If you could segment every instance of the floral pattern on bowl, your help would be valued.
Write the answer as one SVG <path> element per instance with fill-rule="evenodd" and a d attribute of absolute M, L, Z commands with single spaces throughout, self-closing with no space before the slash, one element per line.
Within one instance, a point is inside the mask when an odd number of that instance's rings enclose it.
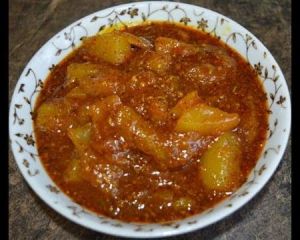
<path fill-rule="evenodd" d="M 47 42 L 33 57 L 23 71 L 15 88 L 10 107 L 9 120 L 9 127 L 11 146 L 18 166 L 23 176 L 35 192 L 51 207 L 70 220 L 91 229 L 109 234 L 127 237 L 152 237 L 169 236 L 184 233 L 202 228 L 219 220 L 234 212 L 256 195 L 272 176 L 282 158 L 289 136 L 291 121 L 291 109 L 290 98 L 286 82 L 280 68 L 271 54 L 259 40 L 244 28 L 232 20 L 220 14 L 201 7 L 180 3 L 179 2 L 146 2 L 132 3 L 121 5 L 96 12 L 77 21 L 61 31 Z M 63 193 L 59 189 L 47 174 L 40 161 L 36 149 L 32 123 L 32 114 L 36 98 L 43 87 L 43 83 L 50 71 L 74 48 L 80 45 L 81 41 L 84 37 L 91 36 L 112 27 L 119 28 L 154 20 L 174 22 L 194 27 L 206 32 L 222 40 L 242 54 L 258 73 L 265 88 L 269 104 L 269 120 L 268 139 L 261 157 L 248 178 L 247 182 L 237 191 L 227 199 L 214 207 L 202 213 L 183 220 L 162 224 L 145 224 L 127 223 L 94 214 L 75 203 Z"/>

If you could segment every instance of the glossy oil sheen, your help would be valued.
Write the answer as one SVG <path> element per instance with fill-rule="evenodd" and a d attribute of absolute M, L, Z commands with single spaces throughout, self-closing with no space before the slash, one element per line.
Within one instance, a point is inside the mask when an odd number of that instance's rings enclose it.
<path fill-rule="evenodd" d="M 175 25 L 155 23 L 133 27 L 125 30 L 136 35 L 145 37 L 153 43 L 157 37 L 168 37 L 194 44 L 207 44 L 215 51 L 220 51 L 234 62 L 235 67 L 229 70 L 220 59 L 208 54 L 203 57 L 196 55 L 175 58 L 169 67 L 167 73 L 162 74 L 146 69 L 143 61 L 148 55 L 141 49 L 135 49 L 133 55 L 123 64 L 113 67 L 117 72 L 121 71 L 122 79 L 119 80 L 119 85 L 124 87 L 125 91 L 121 91 L 119 95 L 123 104 L 132 108 L 159 133 L 162 139 L 169 138 L 173 149 L 183 150 L 182 144 L 188 144 L 188 153 L 184 152 L 178 153 L 180 165 L 174 164 L 174 168 L 161 169 L 159 165 L 149 154 L 145 154 L 131 147 L 129 151 L 124 146 L 124 139 L 120 133 L 112 131 L 105 127 L 105 121 L 96 128 L 107 137 L 104 143 L 95 136 L 86 155 L 95 155 L 96 161 L 90 166 L 100 170 L 93 175 L 106 175 L 108 180 L 95 185 L 86 180 L 74 183 L 65 182 L 65 172 L 69 165 L 74 149 L 74 145 L 64 131 L 47 132 L 41 131 L 35 121 L 35 131 L 39 155 L 47 171 L 57 185 L 76 202 L 87 208 L 100 214 L 130 222 L 162 222 L 180 219 L 199 213 L 214 205 L 228 196 L 228 192 L 207 190 L 202 184 L 199 174 L 199 162 L 202 155 L 218 136 L 202 136 L 196 133 L 175 134 L 173 130 L 176 120 L 170 119 L 164 120 L 163 111 L 159 112 L 163 116 L 149 110 L 149 104 L 154 99 L 163 99 L 167 110 L 171 109 L 183 96 L 192 91 L 197 90 L 200 97 L 207 104 L 227 112 L 240 114 L 241 122 L 233 131 L 237 134 L 242 144 L 241 176 L 236 184 L 238 186 L 242 184 L 258 159 L 265 141 L 267 128 L 267 110 L 265 93 L 256 73 L 244 59 L 237 53 L 218 40 L 202 32 Z M 106 65 L 102 61 L 88 55 L 83 46 L 79 47 L 62 61 L 51 73 L 47 80 L 35 109 L 37 111 L 42 102 L 60 101 L 68 92 L 63 86 L 66 79 L 67 66 L 72 63 L 89 62 Z M 194 77 L 193 72 L 198 71 L 196 66 L 208 63 L 220 68 L 215 77 L 221 79 L 218 84 L 198 81 Z M 72 103 L 70 114 L 66 116 L 66 123 L 77 117 L 77 111 L 82 104 L 92 103 L 97 100 L 94 96 L 83 100 L 77 100 Z M 134 88 L 129 84 L 133 75 L 138 75 L 138 87 Z M 229 72 L 223 73 L 222 69 Z M 189 153 L 192 157 L 185 155 Z"/>

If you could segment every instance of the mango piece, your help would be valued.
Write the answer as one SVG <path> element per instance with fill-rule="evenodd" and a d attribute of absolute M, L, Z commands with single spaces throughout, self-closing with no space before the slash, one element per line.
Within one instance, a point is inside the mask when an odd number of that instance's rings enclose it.
<path fill-rule="evenodd" d="M 214 84 L 218 84 L 223 82 L 225 78 L 227 73 L 224 69 L 225 68 L 219 68 L 216 66 L 209 63 L 205 63 L 203 64 L 198 64 L 193 66 L 193 65 L 186 68 L 184 74 L 185 78 L 190 80 L 190 81 L 194 82 L 203 89 L 203 88 L 206 89 L 206 87 L 212 86 L 213 88 Z"/>
<path fill-rule="evenodd" d="M 126 61 L 131 55 L 131 46 L 126 36 L 124 36 L 115 32 L 109 32 L 111 33 L 106 33 L 92 37 L 88 38 L 84 43 L 84 45 L 90 55 L 94 56 L 103 60 L 109 63 L 117 65 L 122 63 Z"/>
<path fill-rule="evenodd" d="M 68 129 L 68 135 L 77 149 L 82 149 L 86 148 L 90 140 L 92 131 L 92 127 L 91 123 L 89 123 L 85 125 L 80 127 Z"/>
<path fill-rule="evenodd" d="M 94 79 L 98 77 L 101 73 L 101 69 L 98 64 L 84 63 L 71 63 L 67 68 L 67 84 L 74 83 L 76 82 L 77 83 L 81 81 L 83 79 Z"/>
<path fill-rule="evenodd" d="M 182 115 L 178 120 L 176 124 L 175 131 L 180 132 L 185 132 L 196 131 L 204 135 L 216 135 L 234 128 L 239 124 L 240 120 L 239 115 L 234 113 L 228 113 L 221 110 L 217 108 L 211 107 L 204 104 L 197 104 L 197 105 L 185 111 Z"/>
<path fill-rule="evenodd" d="M 171 62 L 172 60 L 170 56 L 168 55 L 159 54 L 155 52 L 151 52 L 148 56 L 145 63 L 145 68 L 152 71 L 156 72 L 158 74 L 165 74 L 168 70 L 172 62 Z"/>
<path fill-rule="evenodd" d="M 66 102 L 62 101 L 54 101 L 52 102 L 45 102 L 40 105 L 36 110 L 36 126 L 39 128 L 44 131 L 49 131 L 66 130 L 69 126 L 69 125 L 73 123 L 75 124 L 76 120 L 68 118 L 67 116 L 69 116 L 70 110 L 72 108 L 71 104 L 67 104 Z"/>
<path fill-rule="evenodd" d="M 68 66 L 67 71 L 67 80 L 65 84 L 68 87 L 76 86 L 67 95 L 67 97 L 72 98 L 77 98 L 81 99 L 87 96 L 98 96 L 103 97 L 125 91 L 124 86 L 119 82 L 123 79 L 126 78 L 126 74 L 124 74 L 119 70 L 109 66 L 96 64 L 86 63 L 73 63 Z"/>
<path fill-rule="evenodd" d="M 64 181 L 69 182 L 77 182 L 82 180 L 81 171 L 82 165 L 81 167 L 80 160 L 81 159 L 75 158 L 73 159 L 72 159 L 64 173 Z"/>
<path fill-rule="evenodd" d="M 89 107 L 89 113 L 88 113 L 91 117 L 93 122 L 103 121 L 105 118 L 108 112 L 116 110 L 117 106 L 121 105 L 121 99 L 116 95 L 112 95 L 107 97 L 102 100 L 98 101 Z"/>
<path fill-rule="evenodd" d="M 170 113 L 176 117 L 178 117 L 182 115 L 185 112 L 192 107 L 196 105 L 202 101 L 200 97 L 198 95 L 197 91 L 192 91 L 187 94 L 181 99 L 179 100 L 175 106 L 171 109 Z"/>
<path fill-rule="evenodd" d="M 97 163 L 96 158 L 93 152 L 88 148 L 84 149 L 84 148 L 78 150 L 77 147 L 73 152 L 70 163 L 68 165 L 64 173 L 64 180 L 67 182 L 76 182 L 85 180 L 86 181 L 90 181 L 90 177 L 94 177 L 92 176 L 96 173 L 93 173 L 93 168 Z"/>
<path fill-rule="evenodd" d="M 55 116 L 59 116 L 59 109 L 56 104 L 52 103 L 43 103 L 37 110 L 37 115 L 36 122 L 38 127 L 44 127 L 46 128 L 51 127 L 52 123 L 51 119 L 55 117 Z"/>
<path fill-rule="evenodd" d="M 200 48 L 199 47 L 192 44 L 190 44 L 170 38 L 164 37 L 157 37 L 155 41 L 155 49 L 158 53 L 165 54 L 170 54 L 174 57 L 179 56 L 186 57 L 184 56 L 189 56 L 197 54 L 200 50 Z"/>
<path fill-rule="evenodd" d="M 238 186 L 240 177 L 241 148 L 240 143 L 237 136 L 231 132 L 227 132 L 219 137 L 217 141 L 213 143 L 209 149 L 204 153 L 200 160 L 199 171 L 199 175 L 201 180 L 203 184 L 206 188 L 211 190 L 226 191 L 231 191 Z"/>
<path fill-rule="evenodd" d="M 117 113 L 115 121 L 123 136 L 127 141 L 131 142 L 141 151 L 154 157 L 161 166 L 168 158 L 168 155 L 166 150 L 163 145 L 161 138 L 156 131 L 152 128 L 150 124 L 148 123 L 138 114 L 131 108 L 126 106 L 121 106 Z"/>
<path fill-rule="evenodd" d="M 81 88 L 77 87 L 74 88 L 69 92 L 68 93 L 66 96 L 66 98 L 71 99 L 84 99 L 88 96 L 87 95 Z"/>
<path fill-rule="evenodd" d="M 83 92 L 90 96 L 104 97 L 114 94 L 118 94 L 124 92 L 124 86 L 119 83 L 116 81 L 112 81 L 109 79 L 105 80 L 99 81 L 94 81 L 88 82 L 87 80 L 85 85 L 84 82 L 81 86 Z"/>

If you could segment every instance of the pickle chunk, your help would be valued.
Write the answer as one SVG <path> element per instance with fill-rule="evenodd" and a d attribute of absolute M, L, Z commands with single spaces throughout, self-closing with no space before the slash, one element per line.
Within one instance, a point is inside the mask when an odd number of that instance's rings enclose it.
<path fill-rule="evenodd" d="M 81 162 L 79 158 L 76 158 L 72 159 L 64 173 L 64 181 L 69 183 L 70 182 L 78 182 L 82 180 L 81 168 L 82 168 L 81 164 L 79 163 Z"/>
<path fill-rule="evenodd" d="M 73 88 L 66 96 L 68 98 L 83 99 L 88 96 L 97 97 L 105 97 L 116 93 L 120 93 L 124 91 L 124 88 L 121 83 L 122 79 L 126 79 L 127 76 L 119 70 L 115 68 L 108 66 L 104 64 L 78 63 L 73 63 L 68 66 L 67 71 L 67 78 L 65 83 L 66 87 Z M 74 88 L 72 87 L 77 86 Z"/>
<path fill-rule="evenodd" d="M 122 63 L 128 59 L 131 55 L 131 48 L 130 44 L 127 40 L 127 39 L 118 34 L 117 34 L 113 32 L 111 33 L 107 33 L 92 37 L 86 40 L 86 46 L 88 50 L 89 54 L 90 54 L 107 62 L 118 65 Z"/>
<path fill-rule="evenodd" d="M 234 128 L 239 124 L 240 120 L 239 115 L 234 113 L 228 113 L 221 110 L 217 108 L 211 107 L 204 104 L 197 104 L 197 105 L 187 110 L 182 115 L 178 120 L 176 124 L 175 130 L 178 132 L 185 132 L 196 131 L 204 135 L 216 135 L 225 132 Z"/>
<path fill-rule="evenodd" d="M 36 126 L 42 131 L 65 131 L 72 124 L 76 124 L 76 120 L 71 118 L 66 118 L 71 114 L 72 106 L 72 105 L 65 102 L 57 99 L 50 102 L 45 102 L 40 105 L 36 110 Z"/>
<path fill-rule="evenodd" d="M 199 47 L 195 45 L 186 43 L 172 38 L 162 37 L 158 37 L 155 41 L 155 48 L 156 52 L 163 54 L 172 54 L 170 55 L 176 57 L 180 56 L 183 57 L 195 55 L 200 51 Z"/>
<path fill-rule="evenodd" d="M 174 116 L 178 117 L 180 116 L 189 109 L 194 106 L 198 104 L 202 101 L 197 92 L 198 91 L 192 91 L 184 96 L 183 98 L 179 100 L 175 106 L 171 109 L 171 114 L 174 114 Z"/>
<path fill-rule="evenodd" d="M 163 145 L 161 138 L 154 128 L 151 127 L 149 123 L 148 123 L 139 115 L 131 108 L 126 106 L 122 106 L 117 113 L 116 120 L 117 126 L 126 140 L 133 143 L 137 149 L 141 151 L 154 157 L 160 165 L 163 165 L 166 160 L 168 159 L 168 155 L 166 150 Z"/>
<path fill-rule="evenodd" d="M 85 125 L 80 127 L 68 129 L 68 135 L 71 140 L 75 146 L 75 147 L 79 149 L 86 148 L 90 140 L 92 130 L 92 126 L 91 123 L 89 123 Z"/>
<path fill-rule="evenodd" d="M 219 139 L 205 152 L 200 161 L 199 171 L 199 175 L 202 182 L 205 187 L 211 190 L 227 191 L 231 191 L 235 189 L 238 185 L 240 180 L 240 172 L 241 150 L 240 142 L 235 134 L 228 132 L 219 137 Z"/>
<path fill-rule="evenodd" d="M 117 65 L 125 62 L 132 54 L 131 45 L 141 48 L 147 48 L 151 47 L 151 43 L 145 39 L 128 33 L 120 32 L 116 31 L 114 32 L 106 33 L 93 37 L 87 39 L 85 43 L 88 51 L 90 55 L 94 56 L 103 60 L 109 63 Z"/>

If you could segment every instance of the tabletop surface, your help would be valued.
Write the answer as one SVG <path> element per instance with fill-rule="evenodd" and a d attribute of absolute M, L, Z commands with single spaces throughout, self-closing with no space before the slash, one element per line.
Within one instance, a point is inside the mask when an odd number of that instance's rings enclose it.
<path fill-rule="evenodd" d="M 232 239 L 255 240 L 259 239 L 272 240 L 291 239 L 291 142 L 290 140 L 283 159 L 274 175 L 260 193 L 245 206 L 241 209 L 223 220 L 203 229 L 184 235 L 172 237 L 177 240 L 192 239 L 227 240 Z M 76 20 L 93 12 L 115 5 L 128 2 L 120 0 L 100 0 L 96 1 L 86 0 L 9 0 L 9 7 L 9 96 L 11 96 L 17 81 L 26 64 L 37 50 L 49 39 L 59 31 Z M 10 150 L 9 155 L 9 231 L 10 239 L 83 239 L 112 240 L 117 238 L 95 232 L 70 222 L 46 205 L 29 187 L 21 175 Z M 218 12 L 240 23 L 261 40 L 273 55 L 281 67 L 290 88 L 291 84 L 291 5 L 290 0 L 196 0 L 192 1 L 180 1 L 201 6 Z"/>

